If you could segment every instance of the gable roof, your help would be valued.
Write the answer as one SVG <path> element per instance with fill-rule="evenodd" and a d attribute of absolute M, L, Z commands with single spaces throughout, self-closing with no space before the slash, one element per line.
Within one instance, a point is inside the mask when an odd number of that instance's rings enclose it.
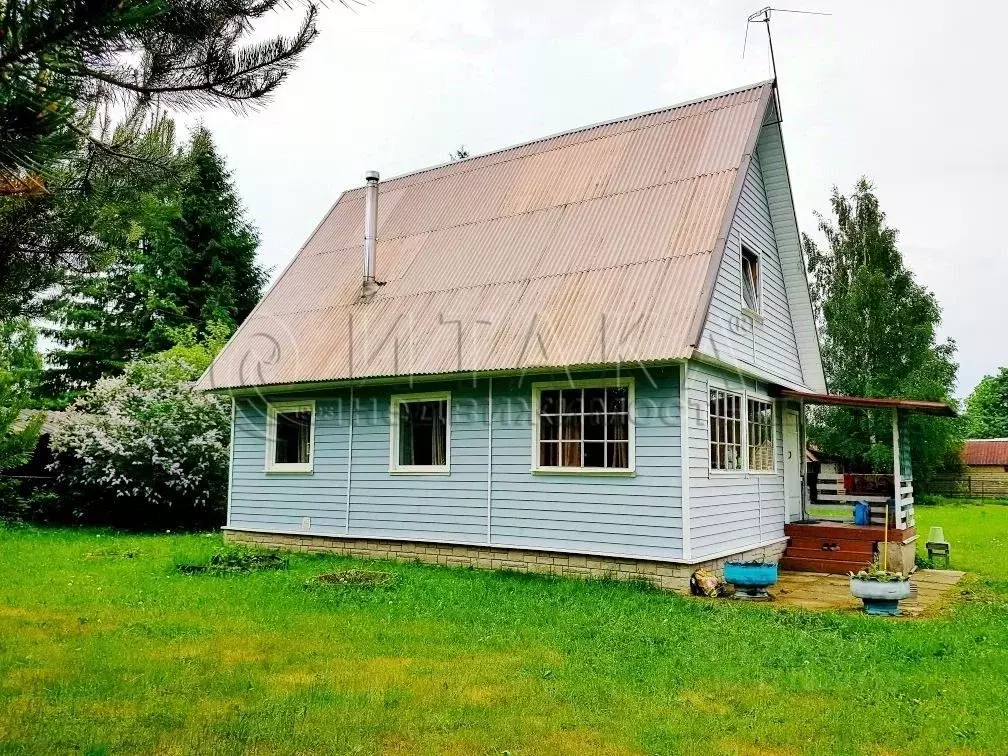
<path fill-rule="evenodd" d="M 364 188 L 345 192 L 200 381 L 200 388 L 221 389 L 397 376 L 665 361 L 690 357 L 699 338 L 738 193 L 774 89 L 769 81 L 704 99 L 577 130 L 484 155 L 383 181 L 379 187 L 376 274 L 383 284 L 371 299 L 361 299 Z"/>
<path fill-rule="evenodd" d="M 1008 439 L 1004 438 L 997 439 L 970 439 L 965 441 L 961 455 L 963 464 L 980 466 L 987 465 L 1008 465 Z"/>

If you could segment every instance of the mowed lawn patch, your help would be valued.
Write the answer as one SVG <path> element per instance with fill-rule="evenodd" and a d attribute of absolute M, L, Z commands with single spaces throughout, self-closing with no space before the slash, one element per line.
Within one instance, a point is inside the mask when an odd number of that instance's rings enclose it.
<path fill-rule="evenodd" d="M 932 619 L 895 621 L 852 614 L 788 611 L 733 602 L 692 600 L 637 586 L 296 554 L 287 569 L 239 574 L 180 574 L 175 564 L 205 561 L 222 546 L 219 534 L 137 536 L 87 530 L 19 528 L 0 530 L 0 752 L 475 754 L 773 754 L 1004 753 L 1008 745 L 1008 722 L 1000 713 L 1008 696 L 1008 564 L 996 543 L 1008 540 L 1008 506 L 919 507 L 920 526 L 940 521 L 953 545 L 953 565 L 979 573 L 960 586 L 970 594 Z M 313 577 L 348 569 L 393 573 L 394 579 L 319 582 Z"/>

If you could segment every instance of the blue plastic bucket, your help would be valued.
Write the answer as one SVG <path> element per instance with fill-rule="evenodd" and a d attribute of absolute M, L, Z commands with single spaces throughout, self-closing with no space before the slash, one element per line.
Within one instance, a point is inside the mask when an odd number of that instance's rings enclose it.
<path fill-rule="evenodd" d="M 870 507 L 868 503 L 863 501 L 859 501 L 855 503 L 853 516 L 855 525 L 865 526 L 870 524 Z"/>

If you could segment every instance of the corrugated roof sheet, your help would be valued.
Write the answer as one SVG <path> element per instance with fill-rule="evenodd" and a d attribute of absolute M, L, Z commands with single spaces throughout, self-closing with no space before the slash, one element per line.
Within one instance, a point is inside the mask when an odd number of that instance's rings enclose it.
<path fill-rule="evenodd" d="M 976 439 L 966 440 L 962 452 L 962 462 L 967 465 L 1008 465 L 1008 439 L 1003 438 L 999 439 Z"/>
<path fill-rule="evenodd" d="M 758 132 L 773 84 L 768 82 L 706 99 L 563 134 L 385 181 L 379 187 L 376 273 L 384 284 L 368 302 L 361 299 L 364 192 L 362 187 L 345 193 L 202 379 L 200 387 L 214 389 L 380 377 L 667 360 L 688 357 L 697 335 L 692 333 L 697 309 L 712 278 L 710 270 L 743 163 Z"/>

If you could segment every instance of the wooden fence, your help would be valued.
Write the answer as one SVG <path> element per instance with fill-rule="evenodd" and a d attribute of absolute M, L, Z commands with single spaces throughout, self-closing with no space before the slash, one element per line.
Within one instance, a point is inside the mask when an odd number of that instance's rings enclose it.
<path fill-rule="evenodd" d="M 989 498 L 1008 498 L 1008 477 L 1003 478 L 997 477 L 964 475 L 951 477 L 938 477 L 929 481 L 924 489 L 925 493 L 954 497 Z"/>

